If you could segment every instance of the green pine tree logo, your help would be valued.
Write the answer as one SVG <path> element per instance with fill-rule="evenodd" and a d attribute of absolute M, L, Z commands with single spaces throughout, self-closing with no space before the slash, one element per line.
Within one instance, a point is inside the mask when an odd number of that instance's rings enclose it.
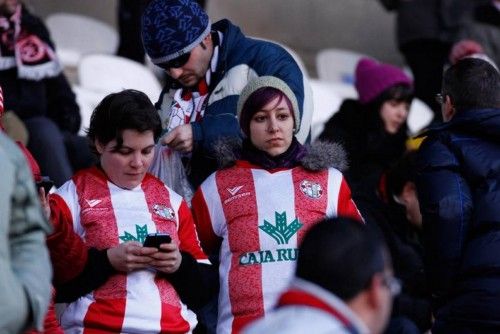
<path fill-rule="evenodd" d="M 141 243 L 143 243 L 145 239 L 148 234 L 147 225 L 142 226 L 142 227 L 138 225 L 135 225 L 136 231 L 136 236 L 135 236 L 130 233 L 125 231 L 123 236 L 119 236 L 119 239 L 125 242 L 130 241 L 137 241 Z"/>
<path fill-rule="evenodd" d="M 275 226 L 265 220 L 263 225 L 259 226 L 260 229 L 269 235 L 276 240 L 278 244 L 287 244 L 289 240 L 303 225 L 296 217 L 288 226 L 286 212 L 281 213 L 275 212 Z"/>

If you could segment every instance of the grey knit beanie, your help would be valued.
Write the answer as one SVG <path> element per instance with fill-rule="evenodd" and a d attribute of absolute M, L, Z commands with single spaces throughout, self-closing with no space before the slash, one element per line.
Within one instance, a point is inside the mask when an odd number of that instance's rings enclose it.
<path fill-rule="evenodd" d="M 295 95 L 288 85 L 282 80 L 273 76 L 261 76 L 249 82 L 243 89 L 239 97 L 237 105 L 237 116 L 242 130 L 248 129 L 248 124 L 242 124 L 245 123 L 249 123 L 252 115 L 241 115 L 245 103 L 252 94 L 261 88 L 268 87 L 274 88 L 284 93 L 284 94 L 290 101 L 293 109 L 292 113 L 295 123 L 294 134 L 297 134 L 300 129 L 300 114 L 297 100 Z"/>

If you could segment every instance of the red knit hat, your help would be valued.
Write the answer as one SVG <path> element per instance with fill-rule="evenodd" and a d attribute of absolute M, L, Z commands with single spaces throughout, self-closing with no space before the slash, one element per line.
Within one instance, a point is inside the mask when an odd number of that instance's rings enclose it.
<path fill-rule="evenodd" d="M 412 80 L 399 68 L 392 65 L 380 63 L 373 59 L 369 58 L 362 58 L 357 65 L 355 73 L 355 86 L 359 97 L 359 101 L 363 104 L 367 104 L 375 99 L 386 90 L 391 87 L 398 84 L 412 85 Z"/>

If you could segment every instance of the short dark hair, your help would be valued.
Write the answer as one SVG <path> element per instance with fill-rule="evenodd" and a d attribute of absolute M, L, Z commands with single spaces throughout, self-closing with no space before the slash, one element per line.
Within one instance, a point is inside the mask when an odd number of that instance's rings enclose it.
<path fill-rule="evenodd" d="M 443 76 L 442 91 L 442 96 L 449 96 L 457 112 L 469 109 L 480 108 L 500 108 L 500 74 L 491 64 L 484 60 L 475 58 L 464 58 L 446 70 Z"/>
<path fill-rule="evenodd" d="M 152 131 L 156 143 L 161 133 L 161 121 L 155 108 L 147 96 L 143 92 L 129 89 L 107 95 L 94 110 L 91 117 L 90 125 L 87 131 L 87 135 L 92 149 L 96 154 L 95 139 L 104 146 L 113 140 L 117 140 L 117 150 L 123 145 L 122 132 L 127 129 L 135 130 L 141 133 L 147 131 Z"/>
<path fill-rule="evenodd" d="M 349 300 L 365 289 L 369 285 L 374 274 L 381 272 L 390 265 L 389 256 L 385 249 L 384 243 L 373 229 L 358 221 L 348 218 L 328 218 L 313 226 L 306 235 L 300 247 L 296 272 L 296 276 L 313 283 L 331 292 L 343 300 Z"/>

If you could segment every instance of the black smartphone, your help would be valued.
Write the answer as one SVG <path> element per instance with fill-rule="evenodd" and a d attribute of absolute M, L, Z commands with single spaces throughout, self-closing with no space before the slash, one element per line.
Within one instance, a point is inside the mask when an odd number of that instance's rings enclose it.
<path fill-rule="evenodd" d="M 162 244 L 171 242 L 171 238 L 169 234 L 165 233 L 151 233 L 153 234 L 148 234 L 143 244 L 144 247 L 155 247 L 159 249 L 159 246 Z"/>
<path fill-rule="evenodd" d="M 43 176 L 41 181 L 37 182 L 36 183 L 37 190 L 42 187 L 44 188 L 45 194 L 46 195 L 50 194 L 49 193 L 49 192 L 54 185 L 53 181 L 48 177 Z"/>

